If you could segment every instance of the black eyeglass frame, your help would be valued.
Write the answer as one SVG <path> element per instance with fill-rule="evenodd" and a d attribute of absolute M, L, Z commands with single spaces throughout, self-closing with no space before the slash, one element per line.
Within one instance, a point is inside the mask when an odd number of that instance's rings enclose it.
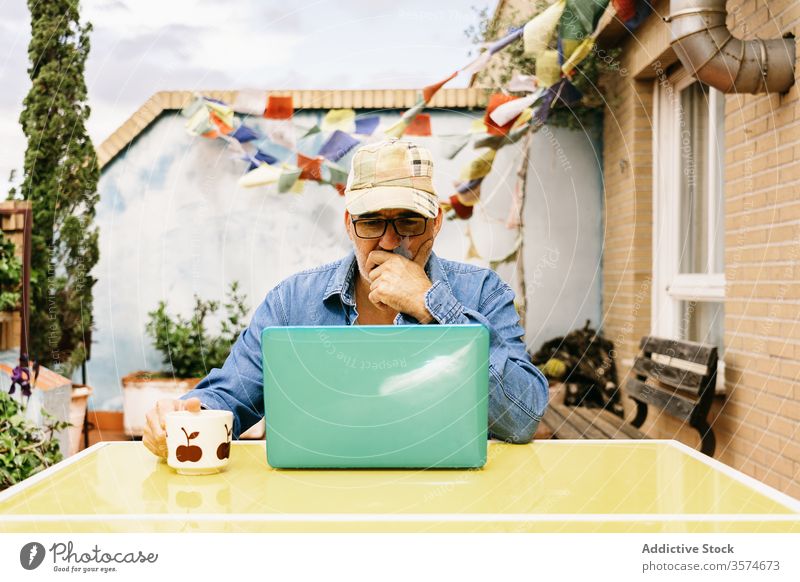
<path fill-rule="evenodd" d="M 371 240 L 380 238 L 385 235 L 389 223 L 391 223 L 397 235 L 403 237 L 419 236 L 425 233 L 427 229 L 427 223 L 430 219 L 427 217 L 416 215 L 418 216 L 402 216 L 390 219 L 381 218 L 379 217 L 369 218 L 351 219 L 354 229 L 355 235 L 362 239 Z M 405 235 L 400 233 L 395 223 L 396 220 L 421 219 L 423 220 L 423 228 L 418 234 L 410 235 Z M 369 221 L 379 221 L 379 220 L 384 222 L 384 227 L 380 235 L 366 237 L 359 234 L 357 223 Z"/>

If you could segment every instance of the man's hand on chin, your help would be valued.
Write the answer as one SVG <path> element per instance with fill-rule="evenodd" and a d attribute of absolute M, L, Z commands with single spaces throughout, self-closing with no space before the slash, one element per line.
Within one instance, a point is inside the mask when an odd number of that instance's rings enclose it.
<path fill-rule="evenodd" d="M 413 259 L 407 259 L 398 254 L 380 250 L 373 251 L 368 255 L 367 263 L 377 265 L 368 273 L 371 281 L 369 299 L 375 305 L 383 304 L 392 308 L 399 312 L 413 316 L 421 323 L 428 323 L 434 319 L 425 306 L 425 295 L 432 285 L 424 270 L 424 266 L 429 256 L 434 240 L 430 239 L 421 245 Z"/>

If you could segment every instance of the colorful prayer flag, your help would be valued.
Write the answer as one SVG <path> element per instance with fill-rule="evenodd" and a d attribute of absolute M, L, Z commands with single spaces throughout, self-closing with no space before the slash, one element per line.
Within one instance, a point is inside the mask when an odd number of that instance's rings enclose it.
<path fill-rule="evenodd" d="M 387 137 L 391 137 L 400 138 L 403 134 L 412 120 L 402 117 L 383 131 Z"/>
<path fill-rule="evenodd" d="M 501 127 L 513 124 L 520 114 L 531 105 L 544 93 L 544 89 L 543 89 L 524 97 L 519 98 L 515 100 L 510 100 L 497 106 L 489 115 L 490 119 L 494 125 Z"/>
<path fill-rule="evenodd" d="M 253 155 L 253 159 L 257 160 L 257 161 L 272 165 L 272 164 L 276 164 L 279 160 L 275 157 L 265 152 L 259 150 Z"/>
<path fill-rule="evenodd" d="M 456 195 L 459 201 L 465 206 L 473 206 L 479 202 L 481 191 L 481 186 L 483 179 L 481 178 L 462 183 L 457 189 Z"/>
<path fill-rule="evenodd" d="M 303 135 L 300 139 L 303 139 L 312 136 L 321 132 L 321 130 L 318 124 L 315 124 L 315 125 L 308 129 Z"/>
<path fill-rule="evenodd" d="M 485 134 L 484 136 L 476 139 L 473 145 L 474 149 L 488 148 L 496 150 L 508 143 L 508 139 L 507 135 L 499 134 L 501 135 L 495 135 Z"/>
<path fill-rule="evenodd" d="M 625 22 L 625 27 L 630 31 L 632 31 L 639 27 L 646 19 L 652 11 L 651 2 L 639 1 L 636 4 L 636 11 L 635 16 Z"/>
<path fill-rule="evenodd" d="M 571 107 L 579 102 L 583 96 L 581 92 L 566 78 L 562 78 L 556 86 L 550 88 L 556 101 L 567 107 Z"/>
<path fill-rule="evenodd" d="M 222 134 L 227 135 L 233 132 L 233 127 L 225 123 L 219 116 L 215 111 L 209 111 L 209 117 L 210 121 L 215 125 L 218 131 Z"/>
<path fill-rule="evenodd" d="M 478 118 L 473 120 L 470 126 L 469 133 L 487 133 L 487 128 L 483 118 Z"/>
<path fill-rule="evenodd" d="M 206 108 L 205 99 L 201 96 L 195 94 L 192 99 L 187 105 L 183 107 L 181 111 L 181 115 L 187 118 L 192 118 L 196 114 L 198 110 Z"/>
<path fill-rule="evenodd" d="M 434 95 L 448 82 L 457 76 L 458 72 L 456 71 L 446 78 L 439 82 L 432 85 L 427 86 L 423 88 L 423 98 L 426 103 L 430 102 Z"/>
<path fill-rule="evenodd" d="M 355 130 L 355 111 L 352 109 L 331 109 L 326 114 L 321 123 L 321 129 L 325 132 L 332 132 L 338 130 L 348 133 L 353 133 Z"/>
<path fill-rule="evenodd" d="M 455 194 L 450 197 L 449 201 L 452 208 L 458 218 L 466 220 L 472 217 L 473 211 L 473 207 L 464 205 L 459 201 L 458 196 Z"/>
<path fill-rule="evenodd" d="M 504 104 L 518 100 L 520 98 L 500 93 L 493 93 L 490 97 L 484 118 L 484 123 L 487 127 L 488 133 L 494 135 L 504 135 L 510 130 L 513 120 L 501 126 L 499 125 L 492 119 L 491 114 L 499 107 Z"/>
<path fill-rule="evenodd" d="M 559 34 L 562 38 L 569 39 L 584 39 L 593 33 L 601 16 L 608 6 L 609 0 L 566 0 L 565 7 L 559 21 Z"/>
<path fill-rule="evenodd" d="M 298 179 L 305 180 L 310 180 L 321 181 L 322 179 L 321 169 L 322 165 L 322 158 L 318 157 L 316 158 L 310 158 L 298 153 L 297 156 L 297 166 L 301 169 L 301 173 Z"/>
<path fill-rule="evenodd" d="M 196 109 L 192 116 L 188 120 L 185 125 L 187 132 L 193 135 L 201 135 L 215 131 L 215 127 L 210 120 L 209 115 L 209 111 L 204 105 L 200 108 Z"/>
<path fill-rule="evenodd" d="M 355 133 L 363 135 L 371 135 L 379 125 L 380 120 L 380 116 L 367 116 L 369 117 L 355 118 Z"/>
<path fill-rule="evenodd" d="M 440 153 L 445 158 L 450 160 L 454 159 L 459 152 L 471 141 L 471 134 L 458 134 L 456 135 L 440 135 L 437 140 L 439 144 Z"/>
<path fill-rule="evenodd" d="M 429 114 L 423 113 L 418 113 L 413 119 L 405 130 L 404 135 L 421 136 L 431 136 L 431 118 Z"/>
<path fill-rule="evenodd" d="M 320 149 L 318 154 L 331 161 L 335 162 L 339 160 L 353 148 L 361 143 L 346 132 L 336 129 L 331 135 L 326 143 Z"/>
<path fill-rule="evenodd" d="M 278 96 L 270 95 L 268 98 L 267 107 L 263 115 L 265 118 L 276 119 L 290 119 L 293 115 L 293 101 L 291 96 Z"/>
<path fill-rule="evenodd" d="M 579 44 L 569 55 L 564 62 L 561 68 L 562 72 L 567 75 L 571 74 L 577 65 L 579 64 L 591 53 L 595 43 L 594 38 L 588 37 Z"/>
<path fill-rule="evenodd" d="M 206 105 L 211 112 L 213 112 L 221 123 L 228 127 L 233 128 L 235 115 L 231 107 L 225 104 L 220 101 L 206 98 Z"/>
<path fill-rule="evenodd" d="M 539 80 L 541 85 L 545 87 L 549 87 L 557 83 L 561 76 L 561 69 L 559 63 L 559 53 L 555 50 L 549 49 L 543 51 L 537 56 L 535 65 L 536 69 L 536 75 Z"/>
<path fill-rule="evenodd" d="M 284 162 L 289 159 L 293 152 L 289 149 L 279 144 L 274 143 L 268 138 L 264 138 L 255 143 L 260 153 L 271 155 L 276 161 Z"/>
<path fill-rule="evenodd" d="M 549 42 L 565 8 L 566 3 L 565 0 L 558 0 L 536 16 L 524 26 L 523 36 L 524 48 L 524 52 L 538 58 L 538 55 L 547 48 Z"/>
<path fill-rule="evenodd" d="M 497 151 L 489 149 L 471 162 L 461 173 L 460 178 L 463 181 L 470 181 L 475 179 L 482 178 L 489 174 Z"/>
<path fill-rule="evenodd" d="M 421 94 L 416 103 L 409 109 L 402 114 L 402 117 L 410 121 L 412 119 L 423 111 L 427 104 Z"/>
<path fill-rule="evenodd" d="M 281 169 L 271 165 L 265 164 L 243 175 L 238 181 L 238 186 L 247 188 L 267 185 L 275 183 L 280 179 Z"/>
<path fill-rule="evenodd" d="M 285 193 L 290 191 L 297 181 L 301 174 L 301 170 L 302 169 L 290 166 L 284 166 L 278 180 L 278 193 Z"/>
<path fill-rule="evenodd" d="M 539 86 L 538 79 L 533 75 L 514 74 L 507 88 L 512 92 L 535 92 Z"/>
<path fill-rule="evenodd" d="M 230 135 L 234 138 L 240 143 L 246 143 L 254 140 L 259 138 L 258 134 L 254 130 L 249 127 L 242 124 Z"/>
<path fill-rule="evenodd" d="M 493 55 L 503 49 L 510 44 L 522 37 L 524 30 L 524 26 L 510 28 L 506 36 L 488 45 L 488 52 Z"/>
<path fill-rule="evenodd" d="M 348 179 L 348 170 L 335 163 L 326 160 L 323 164 L 323 181 L 333 184 L 346 183 Z"/>
<path fill-rule="evenodd" d="M 532 108 L 530 107 L 525 109 L 514 122 L 512 126 L 512 132 L 516 129 L 524 125 L 528 124 L 532 116 Z M 533 104 L 541 100 L 546 92 L 544 89 L 537 97 Z"/>
<path fill-rule="evenodd" d="M 536 108 L 533 114 L 533 119 L 538 125 L 542 125 L 546 123 L 550 113 L 551 108 L 555 95 L 555 94 L 552 88 L 548 88 L 538 108 Z"/>

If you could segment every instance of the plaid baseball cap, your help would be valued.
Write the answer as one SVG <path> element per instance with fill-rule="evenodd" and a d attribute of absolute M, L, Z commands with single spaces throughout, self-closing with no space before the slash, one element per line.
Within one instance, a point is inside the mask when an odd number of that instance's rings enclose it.
<path fill-rule="evenodd" d="M 433 163 L 430 151 L 411 142 L 395 139 L 364 145 L 357 150 L 353 158 L 347 185 L 345 191 L 345 206 L 351 215 L 359 215 L 390 208 L 401 208 L 411 210 L 429 218 L 435 218 L 438 212 L 439 201 L 432 184 Z"/>

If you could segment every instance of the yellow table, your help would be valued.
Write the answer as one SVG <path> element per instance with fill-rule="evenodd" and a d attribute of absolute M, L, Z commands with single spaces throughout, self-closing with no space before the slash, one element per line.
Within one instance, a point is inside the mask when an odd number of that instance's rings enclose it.
<path fill-rule="evenodd" d="M 264 442 L 234 442 L 229 469 L 213 476 L 181 476 L 151 455 L 140 442 L 101 443 L 0 494 L 0 532 L 95 532 L 208 531 L 233 532 L 358 531 L 403 532 L 800 532 L 800 502 L 674 441 L 580 441 L 540 441 L 529 445 L 490 444 L 488 464 L 481 470 L 273 470 L 266 464 Z"/>

